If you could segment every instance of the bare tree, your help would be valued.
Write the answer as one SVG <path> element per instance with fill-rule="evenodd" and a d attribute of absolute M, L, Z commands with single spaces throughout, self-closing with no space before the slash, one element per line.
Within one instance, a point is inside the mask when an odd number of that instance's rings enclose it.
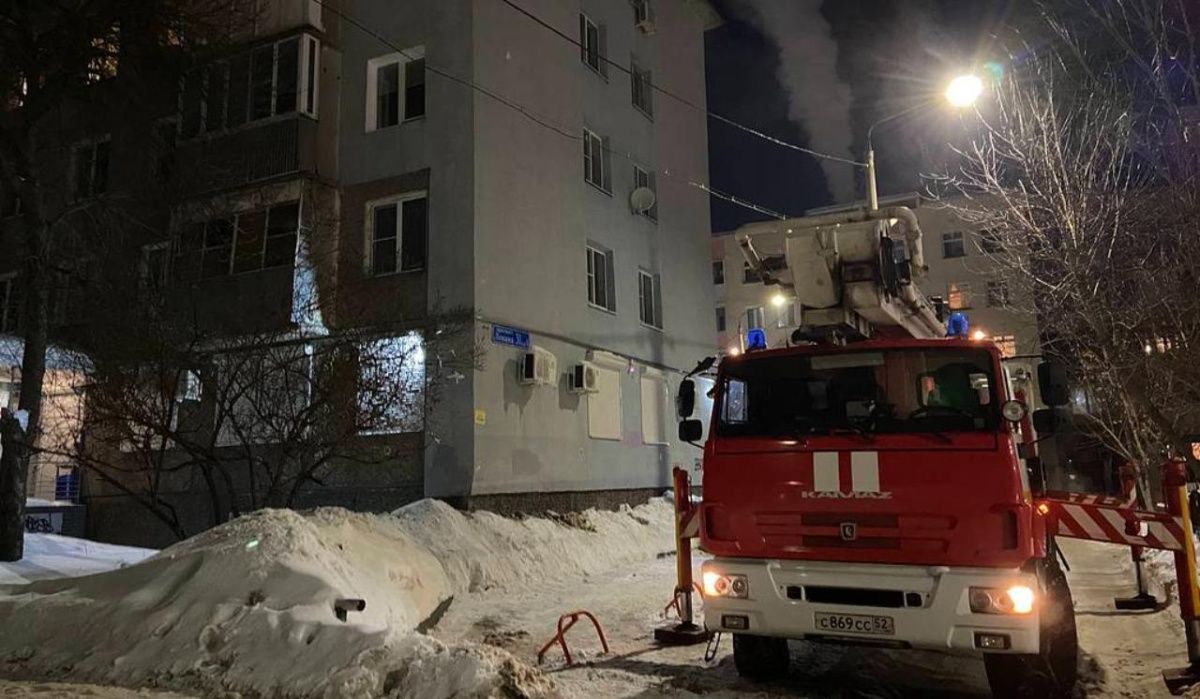
<path fill-rule="evenodd" d="M 235 0 L 149 0 L 145 2 L 113 2 L 109 0 L 70 0 L 49 3 L 38 0 L 14 0 L 0 4 L 0 201 L 7 211 L 19 211 L 16 250 L 21 258 L 21 285 L 24 297 L 21 330 L 23 338 L 19 408 L 27 417 L 26 429 L 11 438 L 20 443 L 21 459 L 5 458 L 0 470 L 19 469 L 19 474 L 4 474 L 0 480 L 22 484 L 0 499 L 0 560 L 16 560 L 23 555 L 23 532 L 10 523 L 22 521 L 24 475 L 39 434 L 46 352 L 50 339 L 49 305 L 56 239 L 74 229 L 75 214 L 94 203 L 69 199 L 63 186 L 64 173 L 53 169 L 68 148 L 69 113 L 84 121 L 95 104 L 97 84 L 106 83 L 119 94 L 126 109 L 144 107 L 161 99 L 162 87 L 172 85 L 171 72 L 187 65 L 191 57 L 215 50 L 230 36 L 230 28 L 242 26 L 253 5 Z"/>
<path fill-rule="evenodd" d="M 1196 226 L 1200 209 L 1200 114 L 1195 105 L 1200 93 L 1200 58 L 1196 44 L 1197 6 L 1185 0 L 1070 0 L 1040 4 L 1037 24 L 1042 34 L 1022 36 L 1012 44 L 1008 71 L 994 83 L 994 108 L 985 110 L 981 135 L 960 150 L 962 169 L 947 179 L 966 198 L 947 203 L 994 240 L 989 253 L 1016 286 L 1031 290 L 1029 310 L 1037 312 L 1043 328 L 1044 353 L 1070 367 L 1082 390 L 1076 402 L 1090 414 L 1093 434 L 1121 456 L 1139 464 L 1156 466 L 1166 450 L 1188 453 L 1189 435 L 1200 431 L 1200 239 Z"/>

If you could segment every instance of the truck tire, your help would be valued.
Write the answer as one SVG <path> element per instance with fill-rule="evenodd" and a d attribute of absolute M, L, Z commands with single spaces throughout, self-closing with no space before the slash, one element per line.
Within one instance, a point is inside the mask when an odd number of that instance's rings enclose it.
<path fill-rule="evenodd" d="M 786 639 L 751 635 L 733 634 L 733 651 L 735 666 L 740 676 L 757 680 L 766 680 L 777 679 L 787 674 L 790 658 Z"/>
<path fill-rule="evenodd" d="M 1036 654 L 984 654 L 986 673 L 993 695 L 1000 699 L 1015 697 L 1044 697 L 1057 699 L 1071 696 L 1078 677 L 1078 644 L 1073 602 L 1065 574 L 1054 560 L 1046 559 L 1039 567 L 1039 574 L 1044 600 L 1039 619 L 1040 652 Z"/>

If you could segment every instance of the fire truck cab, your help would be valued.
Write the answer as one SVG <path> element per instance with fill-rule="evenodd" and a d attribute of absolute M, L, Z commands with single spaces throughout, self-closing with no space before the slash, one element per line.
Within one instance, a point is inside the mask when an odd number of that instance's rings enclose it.
<path fill-rule="evenodd" d="M 913 282 L 923 271 L 916 218 L 897 210 L 860 213 L 862 220 L 796 220 L 752 226 L 737 235 L 752 266 L 764 270 L 753 240 L 764 225 L 783 235 L 790 280 L 762 270 L 765 280 L 795 292 L 806 316 L 789 346 L 769 349 L 754 344 L 719 363 L 712 392 L 713 408 L 704 449 L 700 541 L 711 557 L 701 569 L 707 629 L 732 634 L 736 667 L 745 676 L 764 678 L 780 675 L 789 667 L 788 639 L 906 648 L 967 650 L 983 654 L 992 691 L 998 696 L 1069 696 L 1076 681 L 1077 644 L 1070 592 L 1042 515 L 1034 506 L 1028 473 L 1019 448 L 1026 407 L 1014 398 L 996 345 L 947 335 L 934 303 L 922 296 Z M 687 418 L 680 424 L 680 437 L 697 439 L 703 426 Z M 820 286 L 822 306 L 803 287 Z"/>

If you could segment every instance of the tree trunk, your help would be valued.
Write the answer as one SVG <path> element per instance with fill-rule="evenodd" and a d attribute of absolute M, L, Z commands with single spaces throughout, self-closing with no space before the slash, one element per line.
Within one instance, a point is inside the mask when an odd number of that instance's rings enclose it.
<path fill-rule="evenodd" d="M 25 487 L 26 477 L 25 460 L 23 452 L 24 435 L 16 418 L 4 410 L 0 420 L 0 561 L 7 562 L 20 561 L 23 557 Z"/>

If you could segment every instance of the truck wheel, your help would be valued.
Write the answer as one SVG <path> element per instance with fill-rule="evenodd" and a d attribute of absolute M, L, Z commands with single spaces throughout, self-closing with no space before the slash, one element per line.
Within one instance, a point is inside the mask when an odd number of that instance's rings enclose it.
<path fill-rule="evenodd" d="M 1005 699 L 1012 697 L 1032 697 L 1063 698 L 1071 696 L 1077 680 L 1078 645 L 1073 603 L 1065 575 L 1057 563 L 1049 560 L 1040 566 L 1039 573 L 1044 599 L 1039 620 L 1040 650 L 1038 654 L 986 654 L 984 658 L 987 677 L 994 696 Z"/>
<path fill-rule="evenodd" d="M 761 680 L 777 679 L 787 674 L 790 658 L 786 639 L 748 635 L 734 634 L 733 639 L 733 652 L 736 669 L 741 676 L 752 679 Z"/>

